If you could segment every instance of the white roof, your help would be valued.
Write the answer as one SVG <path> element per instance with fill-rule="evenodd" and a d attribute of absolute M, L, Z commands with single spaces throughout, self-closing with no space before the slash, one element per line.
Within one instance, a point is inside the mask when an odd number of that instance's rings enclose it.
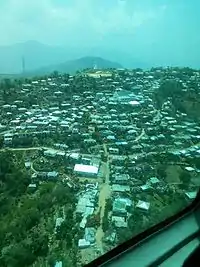
<path fill-rule="evenodd" d="M 29 184 L 28 187 L 31 188 L 36 188 L 38 186 L 35 184 Z"/>
<path fill-rule="evenodd" d="M 188 171 L 194 171 L 195 169 L 191 167 L 186 167 L 184 168 Z"/>
<path fill-rule="evenodd" d="M 136 207 L 140 208 L 144 210 L 148 210 L 150 206 L 150 203 L 148 202 L 143 201 L 139 200 L 136 206 Z"/>
<path fill-rule="evenodd" d="M 80 223 L 80 228 L 85 228 L 87 222 L 87 218 L 85 217 L 83 217 L 82 221 Z"/>
<path fill-rule="evenodd" d="M 76 164 L 74 168 L 74 171 L 79 172 L 88 173 L 92 173 L 97 174 L 98 172 L 98 167 L 89 165 L 77 164 Z"/>
<path fill-rule="evenodd" d="M 185 193 L 189 199 L 195 199 L 197 195 L 197 192 L 195 191 L 193 192 L 187 192 Z"/>
<path fill-rule="evenodd" d="M 132 101 L 130 101 L 129 104 L 134 105 L 139 105 L 141 103 L 135 100 Z"/>
<path fill-rule="evenodd" d="M 56 219 L 56 227 L 57 227 L 61 226 L 62 222 L 63 224 L 64 218 L 60 217 Z"/>
<path fill-rule="evenodd" d="M 126 191 L 130 191 L 130 186 L 126 185 L 113 184 L 112 186 L 112 190 L 114 191 L 125 192 Z"/>
<path fill-rule="evenodd" d="M 90 246 L 90 242 L 85 240 L 86 239 L 79 239 L 78 244 L 79 248 L 83 247 L 87 247 Z"/>
<path fill-rule="evenodd" d="M 156 177 L 152 177 L 149 179 L 152 184 L 158 183 L 160 180 Z"/>
<path fill-rule="evenodd" d="M 114 216 L 112 216 L 112 222 L 114 222 L 116 227 L 127 227 L 127 220 L 126 222 L 124 217 Z"/>
<path fill-rule="evenodd" d="M 78 159 L 80 155 L 79 153 L 72 153 L 71 152 L 70 157 L 74 159 Z"/>
<path fill-rule="evenodd" d="M 147 184 L 143 185 L 139 187 L 143 190 L 146 190 L 151 188 L 151 186 Z"/>
<path fill-rule="evenodd" d="M 84 213 L 85 216 L 92 215 L 94 211 L 94 208 L 93 207 L 89 207 L 87 206 Z"/>

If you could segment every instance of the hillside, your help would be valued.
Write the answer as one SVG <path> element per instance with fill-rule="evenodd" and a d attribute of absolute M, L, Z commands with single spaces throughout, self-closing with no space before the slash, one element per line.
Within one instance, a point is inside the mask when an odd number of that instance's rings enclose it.
<path fill-rule="evenodd" d="M 183 82 L 182 83 L 175 80 L 169 79 L 167 79 L 161 83 L 160 87 L 156 90 L 155 91 L 155 98 L 157 105 L 158 108 L 161 108 L 165 102 L 165 101 L 170 100 L 174 112 L 179 111 L 185 113 L 191 118 L 197 120 L 199 120 L 200 116 L 199 112 L 200 108 L 200 95 L 198 86 L 196 82 L 195 83 L 196 76 L 197 78 L 199 74 L 193 70 L 188 68 L 184 68 L 186 69 L 180 69 L 179 71 L 179 75 Z M 187 91 L 183 81 L 187 81 L 189 89 Z M 192 80 L 190 80 L 191 75 L 192 76 Z"/>
<path fill-rule="evenodd" d="M 48 66 L 34 71 L 33 72 L 34 75 L 42 75 L 46 74 L 51 73 L 54 71 L 57 71 L 63 73 L 65 72 L 66 73 L 74 74 L 76 71 L 94 67 L 95 64 L 99 69 L 118 68 L 123 68 L 121 67 L 123 66 L 118 63 L 107 60 L 100 57 L 82 57 L 82 58 L 74 60 L 67 61 L 61 64 L 53 65 Z"/>

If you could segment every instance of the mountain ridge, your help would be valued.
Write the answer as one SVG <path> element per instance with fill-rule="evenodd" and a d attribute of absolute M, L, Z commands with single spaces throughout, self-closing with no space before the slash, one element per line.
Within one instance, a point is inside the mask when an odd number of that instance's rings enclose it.
<path fill-rule="evenodd" d="M 34 70 L 33 73 L 38 75 L 39 74 L 43 75 L 44 74 L 48 74 L 54 72 L 52 71 L 57 71 L 61 73 L 65 72 L 72 74 L 80 70 L 80 71 L 84 69 L 91 68 L 93 68 L 96 64 L 97 68 L 103 69 L 114 68 L 123 68 L 121 64 L 116 62 L 111 61 L 100 57 L 90 56 L 86 56 L 84 57 L 78 58 L 78 59 L 66 61 L 62 63 L 54 65 L 49 65 L 45 67 L 38 69 Z"/>
<path fill-rule="evenodd" d="M 58 46 L 46 44 L 41 43 L 37 41 L 27 41 L 25 42 L 17 43 L 12 45 L 0 46 L 0 74 L 21 74 L 23 71 L 22 63 L 22 59 L 24 58 L 25 64 L 25 68 L 26 72 L 30 72 L 39 69 L 45 68 L 49 66 L 57 65 L 67 61 L 85 57 L 86 55 L 90 55 L 94 57 L 99 57 L 104 58 L 109 61 L 118 62 L 126 68 L 136 68 L 138 67 L 145 68 L 150 66 L 144 62 L 136 57 L 131 55 L 126 51 L 122 51 L 114 47 L 94 46 L 96 47 L 83 46 L 78 44 L 75 46 L 65 45 L 67 46 Z"/>

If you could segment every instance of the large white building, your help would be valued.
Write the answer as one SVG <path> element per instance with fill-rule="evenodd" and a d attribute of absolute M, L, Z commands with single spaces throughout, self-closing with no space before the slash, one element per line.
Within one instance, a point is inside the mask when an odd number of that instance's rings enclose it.
<path fill-rule="evenodd" d="M 98 171 L 99 171 L 99 167 L 97 166 L 88 165 L 80 164 L 75 164 L 74 169 L 74 173 L 76 173 L 78 175 L 86 177 L 97 177 Z"/>

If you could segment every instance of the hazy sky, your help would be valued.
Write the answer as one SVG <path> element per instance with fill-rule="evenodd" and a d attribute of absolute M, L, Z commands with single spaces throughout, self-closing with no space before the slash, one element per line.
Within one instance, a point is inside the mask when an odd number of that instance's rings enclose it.
<path fill-rule="evenodd" d="M 33 0 L 0 0 L 0 45 L 9 44 L 31 40 L 36 40 L 44 43 L 56 45 L 70 45 L 79 44 L 83 46 L 92 46 L 99 45 L 109 47 L 114 47 L 130 51 L 134 50 L 150 58 L 159 55 L 164 60 L 171 56 L 178 62 L 190 55 L 190 61 L 200 60 L 200 36 L 199 31 L 200 19 L 199 15 L 200 5 L 200 0 Z"/>

